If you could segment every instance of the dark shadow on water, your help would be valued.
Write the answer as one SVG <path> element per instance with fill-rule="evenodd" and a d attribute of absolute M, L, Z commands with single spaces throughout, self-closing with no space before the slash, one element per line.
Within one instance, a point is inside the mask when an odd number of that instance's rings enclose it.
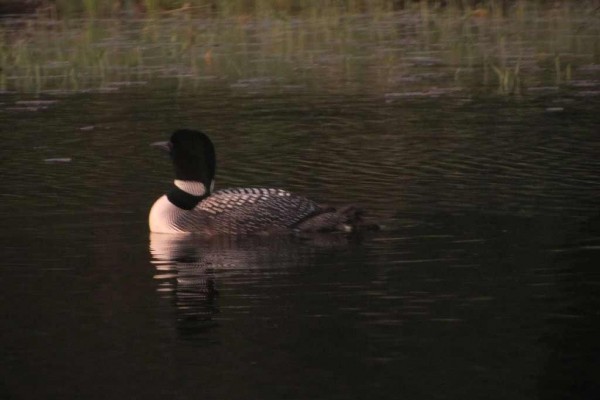
<path fill-rule="evenodd" d="M 560 308 L 548 320 L 547 331 L 541 340 L 549 349 L 549 353 L 539 385 L 540 399 L 591 399 L 600 397 L 600 346 L 598 338 L 600 322 L 600 293 L 599 289 L 600 277 L 598 270 L 600 263 L 600 215 L 585 222 L 579 231 L 575 233 L 565 245 L 555 249 L 556 255 L 554 264 L 564 278 L 561 283 L 562 296 L 564 301 Z"/>

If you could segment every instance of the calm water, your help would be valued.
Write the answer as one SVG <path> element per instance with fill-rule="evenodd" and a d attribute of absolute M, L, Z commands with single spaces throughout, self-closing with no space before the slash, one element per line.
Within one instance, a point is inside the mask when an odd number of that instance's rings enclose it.
<path fill-rule="evenodd" d="M 600 162 L 598 81 L 588 79 L 584 85 L 566 90 L 539 88 L 522 97 L 476 96 L 463 91 L 382 94 L 353 86 L 351 91 L 280 84 L 275 80 L 209 81 L 192 91 L 168 79 L 107 93 L 47 94 L 40 97 L 5 92 L 0 99 L 0 168 L 1 328 L 0 397 L 10 399 L 52 398 L 233 399 L 536 399 L 592 398 L 599 388 L 598 310 L 600 305 L 598 287 Z M 362 237 L 340 236 L 200 239 L 148 234 L 147 211 L 172 180 L 169 160 L 148 145 L 180 127 L 202 128 L 214 138 L 218 154 L 217 186 L 277 186 L 332 204 L 355 203 L 363 206 L 385 229 Z"/>

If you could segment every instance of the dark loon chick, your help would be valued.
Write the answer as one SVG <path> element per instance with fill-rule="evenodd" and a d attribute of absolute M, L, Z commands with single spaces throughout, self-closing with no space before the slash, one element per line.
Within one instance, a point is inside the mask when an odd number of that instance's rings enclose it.
<path fill-rule="evenodd" d="M 306 198 L 281 189 L 265 188 L 236 188 L 213 191 L 216 162 L 214 146 L 210 139 L 201 132 L 193 130 L 176 130 L 168 142 L 153 143 L 168 151 L 172 159 L 175 171 L 174 185 L 168 193 L 157 200 L 150 211 L 149 222 L 151 232 L 164 233 L 239 234 L 294 232 L 316 232 L 339 231 L 349 232 L 365 226 L 361 218 L 361 211 L 352 206 L 348 206 L 338 209 L 322 206 Z"/>

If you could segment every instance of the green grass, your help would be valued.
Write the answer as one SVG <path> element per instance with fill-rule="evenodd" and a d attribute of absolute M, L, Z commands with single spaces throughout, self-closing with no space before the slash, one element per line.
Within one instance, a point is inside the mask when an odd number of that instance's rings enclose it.
<path fill-rule="evenodd" d="M 600 28 L 598 12 L 591 3 L 574 2 L 552 3 L 529 1 L 484 1 L 476 8 L 469 7 L 466 1 L 450 1 L 442 8 L 438 2 L 396 2 L 384 0 L 366 1 L 301 1 L 297 0 L 209 1 L 146 0 L 140 1 L 59 0 L 40 8 L 36 14 L 0 22 L 0 90 L 17 92 L 76 91 L 91 89 L 112 90 L 118 82 L 151 81 L 165 77 L 179 79 L 186 88 L 199 88 L 209 80 L 249 86 L 293 84 L 347 92 L 362 90 L 385 94 L 445 89 L 495 92 L 505 95 L 520 95 L 537 86 L 564 86 L 574 79 L 583 79 L 577 68 L 598 63 Z"/>

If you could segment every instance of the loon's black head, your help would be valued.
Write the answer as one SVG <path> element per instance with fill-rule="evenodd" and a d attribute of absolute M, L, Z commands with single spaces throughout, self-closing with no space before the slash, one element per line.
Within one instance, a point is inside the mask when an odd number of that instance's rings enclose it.
<path fill-rule="evenodd" d="M 185 129 L 181 129 L 174 132 L 168 142 L 158 143 L 157 144 L 168 150 L 174 165 L 175 175 L 176 179 L 182 181 L 195 181 L 203 183 L 205 187 L 209 190 L 215 175 L 216 165 L 216 159 L 214 146 L 209 137 L 200 131 Z"/>

